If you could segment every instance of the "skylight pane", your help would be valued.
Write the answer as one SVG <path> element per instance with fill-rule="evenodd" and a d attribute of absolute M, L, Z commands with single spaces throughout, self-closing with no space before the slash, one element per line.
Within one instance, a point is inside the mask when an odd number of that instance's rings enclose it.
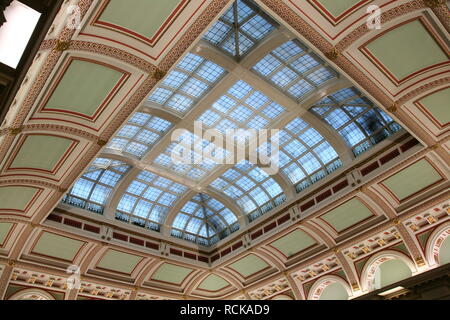
<path fill-rule="evenodd" d="M 262 93 L 253 89 L 250 85 L 240 79 L 230 88 L 226 94 L 221 97 L 214 103 L 211 108 L 207 110 L 197 118 L 197 121 L 202 121 L 204 126 L 211 129 L 216 129 L 223 133 L 230 129 L 260 129 L 267 128 L 272 123 L 281 117 L 286 111 L 283 107 L 272 101 Z M 238 141 L 246 141 L 245 137 L 237 137 Z"/>
<path fill-rule="evenodd" d="M 220 234 L 222 238 L 231 233 L 239 229 L 237 222 L 237 217 L 219 201 L 205 194 L 197 194 L 183 206 L 172 224 L 172 235 L 181 238 L 206 246 L 211 245 L 218 241 L 213 237 L 217 234 Z"/>
<path fill-rule="evenodd" d="M 137 220 L 129 218 L 138 217 L 144 223 L 134 223 L 138 226 L 154 230 L 159 232 L 159 227 L 164 221 L 169 210 L 180 197 L 183 194 L 188 190 L 188 188 L 170 180 L 146 171 L 142 171 L 135 180 L 131 182 L 121 199 L 117 208 L 116 219 L 130 223 Z M 129 219 L 123 219 L 124 215 Z"/>
<path fill-rule="evenodd" d="M 233 199 L 250 218 L 250 213 L 253 216 L 259 216 L 267 212 L 267 210 L 262 211 L 262 207 L 269 208 L 273 208 L 281 204 L 275 202 L 274 198 L 283 194 L 282 190 L 278 183 L 265 172 L 249 162 L 244 160 L 237 164 L 234 168 L 230 169 L 212 183 L 211 187 Z"/>
<path fill-rule="evenodd" d="M 77 207 L 100 214 L 103 214 L 104 207 L 112 191 L 118 184 L 130 167 L 126 164 L 120 161 L 103 158 L 97 158 L 93 163 L 86 171 L 80 179 L 76 181 L 74 185 L 64 197 L 61 202 Z"/>
<path fill-rule="evenodd" d="M 113 151 L 131 155 L 138 158 L 142 157 L 168 132 L 172 125 L 169 121 L 160 118 L 143 112 L 136 112 L 126 125 L 120 130 L 115 138 L 113 138 L 106 148 Z"/>
<path fill-rule="evenodd" d="M 299 192 L 303 190 L 307 185 L 308 187 L 319 180 L 315 178 L 319 171 L 322 176 L 332 172 L 342 165 L 338 155 L 331 145 L 326 141 L 321 134 L 300 118 L 296 118 L 286 125 L 284 129 L 280 131 L 280 137 L 279 144 L 280 148 L 279 157 L 279 164 L 281 171 L 296 187 Z M 267 143 L 259 147 L 258 151 L 261 152 L 267 149 L 268 145 Z"/>
<path fill-rule="evenodd" d="M 352 87 L 340 90 L 323 99 L 314 106 L 311 111 L 324 120 L 339 133 L 349 147 L 351 147 L 355 156 L 357 156 L 366 151 L 372 146 L 382 141 L 402 128 L 397 124 L 381 110 L 375 106 L 369 99 L 364 97 L 356 88 Z"/>
<path fill-rule="evenodd" d="M 296 100 L 300 99 L 316 88 L 318 88 L 330 80 L 337 78 L 337 73 L 333 71 L 330 67 L 319 67 L 325 63 L 316 55 L 307 51 L 305 46 L 297 40 L 291 40 L 281 45 L 263 58 L 253 66 L 252 70 L 254 71 L 267 81 L 277 87 L 288 95 Z"/>
<path fill-rule="evenodd" d="M 164 108 L 168 108 L 182 115 L 190 111 L 193 107 L 226 73 L 223 68 L 216 64 L 192 53 L 188 53 L 168 75 L 164 79 L 158 87 L 154 89 L 153 93 L 148 97 L 148 101 L 156 104 Z"/>

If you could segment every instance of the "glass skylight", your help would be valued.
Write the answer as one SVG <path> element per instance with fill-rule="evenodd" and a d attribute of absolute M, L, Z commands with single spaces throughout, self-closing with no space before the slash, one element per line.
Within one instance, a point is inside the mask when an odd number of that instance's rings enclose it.
<path fill-rule="evenodd" d="M 185 204 L 176 217 L 172 226 L 172 236 L 180 238 L 206 246 L 210 246 L 239 229 L 237 217 L 219 201 L 204 194 L 198 194 Z"/>
<path fill-rule="evenodd" d="M 116 212 L 116 219 L 128 223 L 153 230 L 159 231 L 166 218 L 167 214 L 179 197 L 187 191 L 187 187 L 179 184 L 167 179 L 146 171 L 142 171 L 137 177 L 129 186 L 119 202 Z"/>
<path fill-rule="evenodd" d="M 169 131 L 172 126 L 172 123 L 163 119 L 151 115 L 147 113 L 137 112 L 133 116 L 128 122 L 116 135 L 107 146 L 108 149 L 132 155 L 140 159 Z"/>
<path fill-rule="evenodd" d="M 380 109 L 375 106 L 370 100 L 363 96 L 355 87 L 341 90 L 325 98 L 315 105 L 311 110 L 324 120 L 336 130 L 337 130 L 345 141 L 352 149 L 356 157 L 401 129 L 401 127 L 390 117 Z"/>
<path fill-rule="evenodd" d="M 261 169 L 245 160 L 237 164 L 234 168 L 230 169 L 212 183 L 211 186 L 220 192 L 224 193 L 238 204 L 242 211 L 246 213 L 250 221 L 254 220 L 282 203 L 286 200 L 285 194 L 277 182 Z"/>
<path fill-rule="evenodd" d="M 130 166 L 122 162 L 114 160 L 102 158 L 97 158 L 87 170 L 80 179 L 76 181 L 74 185 L 62 200 L 64 203 L 96 213 L 103 214 L 104 208 L 113 190 L 129 169 Z"/>
<path fill-rule="evenodd" d="M 237 0 L 204 36 L 204 39 L 239 60 L 244 56 L 271 32 L 275 27 L 275 22 L 266 15 L 261 14 L 258 7 L 254 2 L 246 0 Z"/>
<path fill-rule="evenodd" d="M 202 122 L 205 127 L 216 129 L 223 133 L 228 129 L 261 129 L 266 128 L 283 114 L 285 110 L 282 106 L 272 101 L 262 93 L 253 89 L 250 85 L 245 82 L 240 80 L 228 90 L 228 92 L 216 101 L 211 108 L 204 112 L 197 120 Z"/>
<path fill-rule="evenodd" d="M 280 46 L 257 63 L 252 69 L 267 81 L 275 86 L 296 100 L 300 99 L 314 89 L 319 87 L 328 81 L 337 77 L 337 73 L 324 63 L 318 56 L 313 53 L 304 45 L 297 40 L 291 40 Z"/>
<path fill-rule="evenodd" d="M 296 186 L 296 190 L 299 192 L 320 180 L 330 173 L 343 166 L 339 156 L 332 146 L 312 127 L 300 118 L 296 118 L 281 130 L 279 136 L 279 164 L 281 172 Z M 266 155 L 271 155 L 270 144 L 266 143 L 259 148 L 260 151 L 264 150 Z"/>
<path fill-rule="evenodd" d="M 190 111 L 199 100 L 224 76 L 226 72 L 223 68 L 216 64 L 192 53 L 188 53 L 182 60 L 165 78 L 149 97 L 148 100 L 158 105 L 176 112 L 177 113 L 183 115 Z"/>
<path fill-rule="evenodd" d="M 177 140 L 171 143 L 164 153 L 160 154 L 154 161 L 154 164 L 170 170 L 177 174 L 181 175 L 196 181 L 203 179 L 210 173 L 214 171 L 219 165 L 226 163 L 226 159 L 228 155 L 227 151 L 218 147 L 212 143 L 203 139 L 196 135 L 186 130 L 177 138 Z M 172 156 L 174 153 L 181 159 L 175 162 Z"/>

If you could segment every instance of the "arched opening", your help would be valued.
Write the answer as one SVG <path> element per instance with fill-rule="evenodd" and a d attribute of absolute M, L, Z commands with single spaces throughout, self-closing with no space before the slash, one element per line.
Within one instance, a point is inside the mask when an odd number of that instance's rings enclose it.
<path fill-rule="evenodd" d="M 316 282 L 312 288 L 309 296 L 309 300 L 348 300 L 351 294 L 351 290 L 347 284 L 342 278 L 335 276 L 329 276 L 324 279 L 320 279 Z"/>
<path fill-rule="evenodd" d="M 408 266 L 405 262 L 399 259 L 393 259 L 382 263 L 378 266 L 375 272 L 373 280 L 373 286 L 374 290 L 380 289 L 389 285 L 410 277 L 412 276 L 412 272 Z"/>
<path fill-rule="evenodd" d="M 52 295 L 45 291 L 38 289 L 26 289 L 28 290 L 23 290 L 18 292 L 9 298 L 9 300 L 55 300 L 55 299 Z"/>
<path fill-rule="evenodd" d="M 336 282 L 327 286 L 323 291 L 319 299 L 320 300 L 348 300 L 349 296 L 347 291 L 343 285 L 337 282 Z"/>
<path fill-rule="evenodd" d="M 275 296 L 272 300 L 294 300 L 293 298 L 287 295 L 282 294 L 280 295 Z"/>

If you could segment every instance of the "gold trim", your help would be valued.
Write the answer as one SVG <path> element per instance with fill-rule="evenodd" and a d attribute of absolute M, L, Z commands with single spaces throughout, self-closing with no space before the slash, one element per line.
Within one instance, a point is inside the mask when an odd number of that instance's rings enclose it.
<path fill-rule="evenodd" d="M 166 74 L 167 73 L 158 68 L 154 68 L 156 69 L 154 70 L 151 77 L 156 80 L 159 81 L 163 79 L 165 76 Z"/>
<path fill-rule="evenodd" d="M 332 51 L 326 52 L 325 55 L 328 59 L 332 60 L 336 60 L 339 56 L 340 58 L 341 53 L 335 48 L 333 48 Z"/>
<path fill-rule="evenodd" d="M 54 48 L 57 51 L 61 52 L 65 51 L 69 49 L 71 44 L 71 41 L 63 41 L 57 40 L 57 42 Z"/>
<path fill-rule="evenodd" d="M 426 6 L 432 8 L 436 8 L 444 5 L 446 3 L 442 0 L 425 0 L 423 1 Z"/>

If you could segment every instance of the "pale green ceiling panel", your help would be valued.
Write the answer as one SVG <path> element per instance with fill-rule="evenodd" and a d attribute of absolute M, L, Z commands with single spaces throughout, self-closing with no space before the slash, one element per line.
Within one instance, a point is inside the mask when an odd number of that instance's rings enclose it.
<path fill-rule="evenodd" d="M 125 28 L 148 38 L 152 38 L 158 30 L 170 16 L 181 1 L 179 0 L 129 0 L 125 1 L 121 0 L 111 0 L 100 17 L 100 21 L 105 22 Z"/>
<path fill-rule="evenodd" d="M 183 267 L 171 264 L 163 263 L 157 270 L 153 275 L 151 279 L 153 280 L 160 281 L 173 284 L 180 285 L 193 270 L 193 269 Z"/>
<path fill-rule="evenodd" d="M 324 7 L 335 17 L 337 17 L 360 2 L 362 1 L 360 0 L 316 0 Z"/>
<path fill-rule="evenodd" d="M 237 261 L 229 265 L 230 269 L 231 268 L 245 277 L 248 277 L 265 269 L 269 267 L 269 265 L 263 260 L 257 256 L 253 254 L 250 254 L 244 258 Z"/>
<path fill-rule="evenodd" d="M 221 277 L 213 274 L 211 275 L 210 275 L 202 281 L 198 288 L 202 290 L 210 291 L 212 292 L 216 292 L 225 288 L 229 286 L 231 284 L 225 280 Z"/>
<path fill-rule="evenodd" d="M 423 98 L 420 102 L 431 114 L 435 119 L 437 119 L 440 124 L 445 125 L 450 122 L 450 87 L 442 90 Z"/>
<path fill-rule="evenodd" d="M 321 295 L 319 300 L 348 300 L 349 296 L 347 291 L 341 283 L 336 282 L 327 286 L 323 291 Z"/>
<path fill-rule="evenodd" d="M 430 34 L 425 28 L 420 21 L 416 20 L 400 26 L 390 31 L 371 42 L 367 45 L 367 49 L 399 80 L 404 78 L 413 73 L 430 66 L 448 61 L 448 57 Z"/>
<path fill-rule="evenodd" d="M 384 181 L 383 183 L 400 201 L 416 193 L 441 180 L 442 178 L 438 172 L 434 168 L 427 160 L 423 159 L 406 168 Z"/>
<path fill-rule="evenodd" d="M 29 135 L 26 139 L 15 158 L 11 166 L 12 169 L 16 168 L 37 169 L 48 171 L 52 171 L 64 155 L 74 141 L 65 138 L 47 135 Z"/>
<path fill-rule="evenodd" d="M 271 243 L 271 246 L 282 252 L 286 257 L 290 257 L 310 247 L 316 243 L 316 241 L 306 233 L 301 230 L 295 230 L 287 235 Z"/>
<path fill-rule="evenodd" d="M 25 211 L 26 207 L 32 200 L 36 194 L 39 190 L 35 188 L 30 187 L 14 186 L 7 186 L 3 187 L 0 187 L 0 210 L 8 210 L 6 209 L 12 210 Z"/>
<path fill-rule="evenodd" d="M 57 235 L 52 233 L 44 232 L 41 236 L 31 252 L 35 253 L 56 258 L 68 261 L 73 261 L 73 260 L 80 249 L 83 246 L 84 242 L 62 236 Z"/>
<path fill-rule="evenodd" d="M 351 200 L 332 210 L 321 217 L 324 220 L 339 232 L 340 232 L 370 217 L 374 214 L 357 198 L 350 199 Z"/>
<path fill-rule="evenodd" d="M 6 239 L 6 238 L 14 225 L 15 224 L 9 223 L 0 223 L 0 245 L 3 245 Z"/>
<path fill-rule="evenodd" d="M 97 265 L 100 268 L 118 272 L 127 274 L 131 274 L 135 268 L 138 263 L 143 259 L 142 257 L 122 252 L 114 250 L 108 250 Z"/>
<path fill-rule="evenodd" d="M 88 117 L 92 117 L 122 77 L 123 73 L 99 64 L 81 60 L 73 60 L 63 76 L 57 87 L 44 107 L 46 109 L 61 111 L 66 111 L 81 114 Z"/>

